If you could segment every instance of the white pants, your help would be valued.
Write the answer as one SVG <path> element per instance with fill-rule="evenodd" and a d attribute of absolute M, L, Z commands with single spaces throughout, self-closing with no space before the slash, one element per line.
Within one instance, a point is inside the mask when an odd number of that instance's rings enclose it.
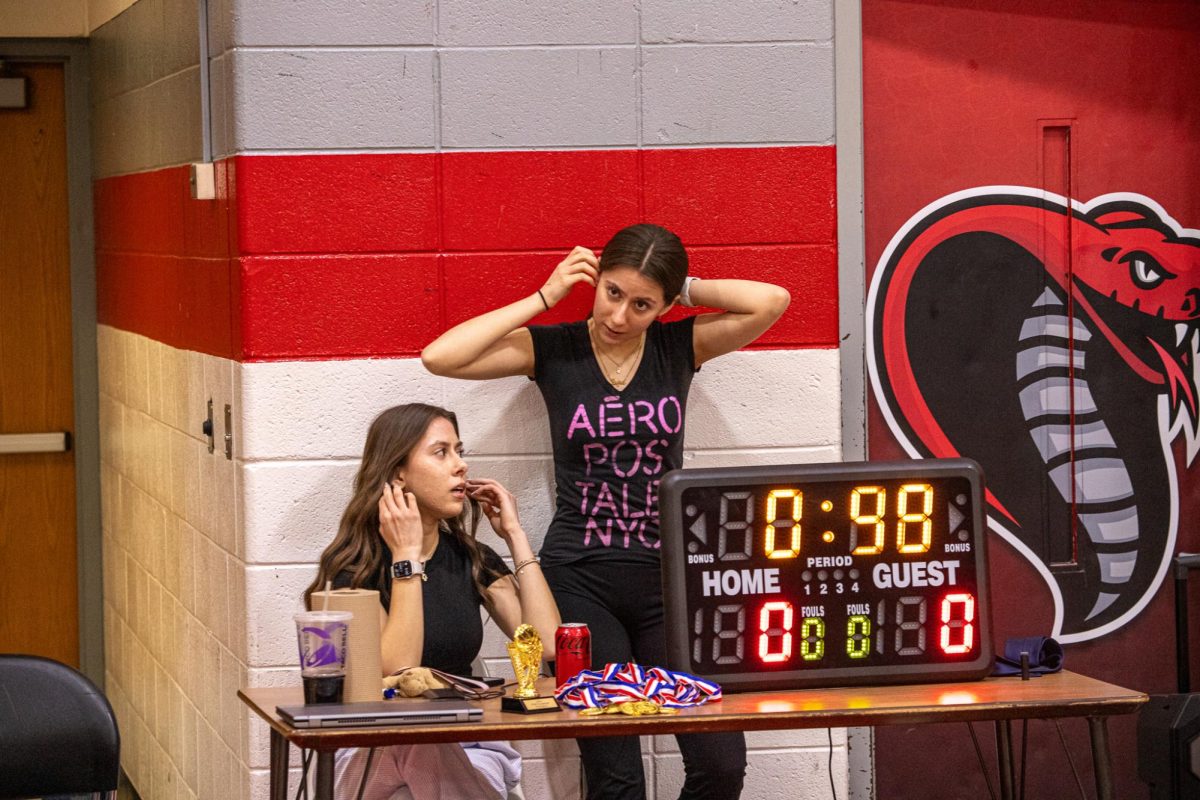
<path fill-rule="evenodd" d="M 520 755 L 504 742 L 480 742 L 482 743 L 398 745 L 376 748 L 362 800 L 502 800 L 521 780 Z M 355 800 L 366 763 L 368 750 L 359 748 L 339 750 L 336 760 L 335 794 L 336 800 Z"/>

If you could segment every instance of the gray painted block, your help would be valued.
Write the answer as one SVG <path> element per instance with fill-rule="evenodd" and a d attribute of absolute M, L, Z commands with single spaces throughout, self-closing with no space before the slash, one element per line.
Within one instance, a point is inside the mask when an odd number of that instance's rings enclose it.
<path fill-rule="evenodd" d="M 370 51 L 305 50 L 261 52 L 234 51 L 227 67 L 233 73 L 231 112 L 234 116 L 233 146 L 236 151 L 264 149 L 431 148 L 435 143 L 433 56 L 432 50 Z"/>
<path fill-rule="evenodd" d="M 449 46 L 489 46 L 531 44 L 631 44 L 637 41 L 637 14 L 635 5 L 627 0 L 559 0 L 555 2 L 539 2 L 535 0 L 441 0 L 439 4 L 438 44 Z"/>
<path fill-rule="evenodd" d="M 165 79 L 100 102 L 92 109 L 93 175 L 98 178 L 196 161 L 202 154 L 200 120 L 198 67 L 192 67 Z"/>
<path fill-rule="evenodd" d="M 93 104 L 91 111 L 91 156 L 93 176 L 98 179 L 108 177 L 119 172 L 119 157 L 126 144 L 120 137 L 118 99 L 105 99 Z"/>
<path fill-rule="evenodd" d="M 202 155 L 200 123 L 198 52 L 199 48 L 198 0 L 141 0 L 93 32 L 91 66 L 93 85 L 93 173 L 100 177 L 195 161 Z"/>
<path fill-rule="evenodd" d="M 720 42 L 827 41 L 833 37 L 833 0 L 641 0 L 642 40 L 647 43 L 680 42 Z"/>
<path fill-rule="evenodd" d="M 96 177 L 103 177 L 135 171 L 147 165 L 139 163 L 138 156 L 147 154 L 151 147 L 151 121 L 144 104 L 138 104 L 139 96 L 138 92 L 127 92 L 112 99 L 101 102 L 95 106 L 92 113 L 93 148 L 93 172 Z"/>
<path fill-rule="evenodd" d="M 399 45 L 432 45 L 434 41 L 434 3 L 429 0 L 232 0 L 232 42 L 236 46 Z"/>
<path fill-rule="evenodd" d="M 203 154 L 201 123 L 199 67 L 193 66 L 146 88 L 152 98 L 154 140 L 156 144 L 153 156 L 156 160 L 156 166 L 184 164 L 200 160 Z"/>
<path fill-rule="evenodd" d="M 123 55 L 120 41 L 116 34 L 118 27 L 114 19 L 93 31 L 89 39 L 89 67 L 90 75 L 89 100 L 93 107 L 115 96 L 118 89 L 119 71 Z"/>
<path fill-rule="evenodd" d="M 93 101 L 111 98 L 147 84 L 159 76 L 161 25 L 161 0 L 142 0 L 107 22 L 92 34 L 92 75 L 99 80 L 93 88 Z"/>
<path fill-rule="evenodd" d="M 744 143 L 763 142 L 825 143 L 832 141 L 834 130 L 834 86 L 832 46 L 820 44 L 752 45 L 647 46 L 643 48 L 643 141 L 644 145 Z"/>
<path fill-rule="evenodd" d="M 233 46 L 233 4 L 236 0 L 208 0 L 208 43 L 210 57 L 215 57 L 223 53 Z"/>
<path fill-rule="evenodd" d="M 232 117 L 229 105 L 231 78 L 226 67 L 232 56 L 227 53 L 210 59 L 210 107 L 212 131 L 212 150 L 214 158 L 218 159 L 230 155 L 233 150 L 230 132 L 232 125 Z"/>
<path fill-rule="evenodd" d="M 473 148 L 627 145 L 636 143 L 635 49 L 631 48 L 564 48 L 548 50 L 454 50 L 441 53 L 442 109 L 442 144 L 446 147 Z"/>
<path fill-rule="evenodd" d="M 164 51 L 163 34 L 162 0 L 140 0 L 115 19 L 122 28 L 119 34 L 124 52 L 121 90 L 129 90 L 145 86 L 163 75 L 162 67 Z"/>
<path fill-rule="evenodd" d="M 199 0 L 162 0 L 162 36 L 163 52 L 161 68 L 163 76 L 170 75 L 199 63 Z"/>

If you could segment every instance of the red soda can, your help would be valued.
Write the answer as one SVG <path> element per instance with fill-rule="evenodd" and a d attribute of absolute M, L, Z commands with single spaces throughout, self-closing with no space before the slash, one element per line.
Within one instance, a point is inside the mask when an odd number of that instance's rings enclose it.
<path fill-rule="evenodd" d="M 582 671 L 591 669 L 591 652 L 590 631 L 585 623 L 563 623 L 558 628 L 555 635 L 555 671 L 557 687 L 561 687 Z"/>

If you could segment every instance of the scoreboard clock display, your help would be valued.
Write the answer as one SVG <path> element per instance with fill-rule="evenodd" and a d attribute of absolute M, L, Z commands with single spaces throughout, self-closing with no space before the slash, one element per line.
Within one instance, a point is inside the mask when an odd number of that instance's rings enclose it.
<path fill-rule="evenodd" d="M 992 657 L 981 470 L 975 462 L 964 459 L 926 460 L 680 470 L 666 474 L 660 487 L 661 543 L 670 668 L 714 679 L 730 690 L 945 681 L 983 678 L 991 671 Z"/>

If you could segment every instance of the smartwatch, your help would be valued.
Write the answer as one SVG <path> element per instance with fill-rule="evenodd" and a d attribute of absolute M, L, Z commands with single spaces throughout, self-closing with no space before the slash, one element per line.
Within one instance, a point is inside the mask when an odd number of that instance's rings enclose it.
<path fill-rule="evenodd" d="M 400 560 L 391 564 L 391 574 L 394 579 L 406 579 L 419 576 L 424 580 L 426 579 L 423 563 L 419 561 Z"/>

